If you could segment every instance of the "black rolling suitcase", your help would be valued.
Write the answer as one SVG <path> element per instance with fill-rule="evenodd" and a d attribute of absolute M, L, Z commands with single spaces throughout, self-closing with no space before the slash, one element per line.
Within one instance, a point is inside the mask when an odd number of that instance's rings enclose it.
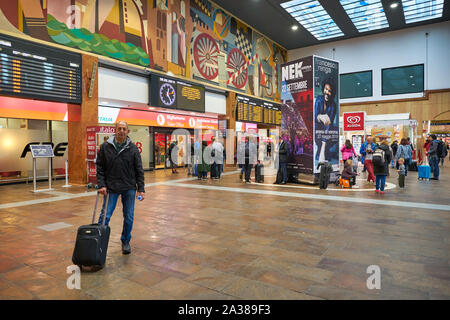
<path fill-rule="evenodd" d="M 263 183 L 264 181 L 264 176 L 263 171 L 264 165 L 262 164 L 256 164 L 255 169 L 255 181 L 258 183 Z"/>
<path fill-rule="evenodd" d="M 88 225 L 83 225 L 78 228 L 76 242 L 72 258 L 72 262 L 80 267 L 85 266 L 92 267 L 103 268 L 106 260 L 107 251 L 110 234 L 110 226 L 105 226 L 106 210 L 109 198 L 109 194 L 107 194 L 102 224 L 95 223 L 97 207 L 99 197 L 99 193 L 97 193 L 96 201 L 93 215 L 92 224 Z"/>
<path fill-rule="evenodd" d="M 327 189 L 328 185 L 330 181 L 330 175 L 332 171 L 332 165 L 327 162 L 323 163 L 319 163 L 318 167 L 320 167 L 319 182 L 319 188 L 322 189 Z"/>

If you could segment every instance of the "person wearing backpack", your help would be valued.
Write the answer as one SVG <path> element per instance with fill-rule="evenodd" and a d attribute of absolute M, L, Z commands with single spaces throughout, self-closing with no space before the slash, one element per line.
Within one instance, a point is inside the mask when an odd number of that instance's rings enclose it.
<path fill-rule="evenodd" d="M 439 180 L 439 162 L 441 157 L 443 153 L 444 145 L 441 141 L 437 140 L 437 139 L 436 135 L 432 134 L 430 136 L 432 140 L 430 145 L 429 152 L 428 150 L 427 154 L 429 157 L 430 164 L 431 170 L 433 173 L 433 178 L 430 179 L 432 180 Z"/>
<path fill-rule="evenodd" d="M 396 155 L 395 154 L 396 165 L 397 171 L 399 168 L 398 159 L 402 158 L 404 159 L 405 169 L 405 177 L 407 176 L 408 170 L 408 166 L 411 162 L 412 156 L 412 150 L 406 138 L 402 138 L 399 146 L 398 147 Z"/>
<path fill-rule="evenodd" d="M 386 178 L 389 174 L 389 164 L 392 159 L 392 152 L 390 151 L 389 144 L 387 140 L 383 140 L 379 146 L 374 152 L 372 161 L 374 170 L 374 173 L 376 177 L 376 188 L 375 192 L 380 192 L 380 194 L 384 194 L 385 185 L 386 181 Z"/>

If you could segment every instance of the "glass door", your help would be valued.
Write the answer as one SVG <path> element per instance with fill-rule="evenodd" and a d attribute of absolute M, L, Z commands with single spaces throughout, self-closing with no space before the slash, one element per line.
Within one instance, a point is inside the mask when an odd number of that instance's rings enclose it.
<path fill-rule="evenodd" d="M 154 136 L 154 145 L 155 165 L 155 169 L 161 169 L 165 168 L 166 156 L 166 150 L 168 149 L 168 145 L 166 148 L 166 133 L 162 133 L 158 132 L 155 131 Z"/>

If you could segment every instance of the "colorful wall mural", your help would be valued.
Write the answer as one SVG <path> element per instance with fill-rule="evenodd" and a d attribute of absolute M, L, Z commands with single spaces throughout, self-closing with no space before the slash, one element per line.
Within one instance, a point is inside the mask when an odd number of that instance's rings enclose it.
<path fill-rule="evenodd" d="M 280 100 L 281 71 L 280 66 L 287 61 L 287 51 L 233 17 L 229 16 L 219 7 L 207 0 L 9 0 L 0 2 L 0 28 L 7 31 L 26 34 L 35 38 L 64 45 L 131 63 L 206 82 L 226 88 L 230 88 L 260 97 Z"/>

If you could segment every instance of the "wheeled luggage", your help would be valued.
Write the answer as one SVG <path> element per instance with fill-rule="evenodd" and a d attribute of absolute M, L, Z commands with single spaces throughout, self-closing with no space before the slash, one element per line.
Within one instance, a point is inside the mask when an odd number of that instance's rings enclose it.
<path fill-rule="evenodd" d="M 264 175 L 263 171 L 264 165 L 262 164 L 256 164 L 255 169 L 255 181 L 258 183 L 263 183 L 264 181 Z"/>
<path fill-rule="evenodd" d="M 412 160 L 408 165 L 408 171 L 418 171 L 417 161 Z"/>
<path fill-rule="evenodd" d="M 319 182 L 319 188 L 322 189 L 327 189 L 328 185 L 330 181 L 330 175 L 332 171 L 332 166 L 330 163 L 326 162 L 322 163 L 319 163 L 318 167 L 320 167 Z"/>
<path fill-rule="evenodd" d="M 99 193 L 97 193 L 92 223 L 88 225 L 84 225 L 79 227 L 77 232 L 77 236 L 72 258 L 72 262 L 80 267 L 85 266 L 103 268 L 105 264 L 110 233 L 110 227 L 105 225 L 106 212 L 109 198 L 109 194 L 107 194 L 105 201 L 105 206 L 102 223 L 100 224 L 95 222 Z"/>
<path fill-rule="evenodd" d="M 430 180 L 431 176 L 431 169 L 429 165 L 420 165 L 422 166 L 418 166 L 418 179 L 423 180 L 423 179 L 427 179 Z"/>

